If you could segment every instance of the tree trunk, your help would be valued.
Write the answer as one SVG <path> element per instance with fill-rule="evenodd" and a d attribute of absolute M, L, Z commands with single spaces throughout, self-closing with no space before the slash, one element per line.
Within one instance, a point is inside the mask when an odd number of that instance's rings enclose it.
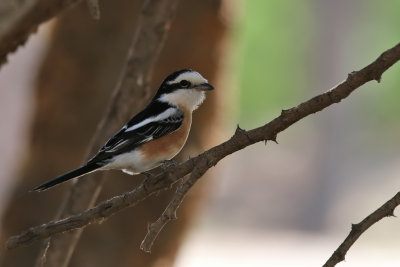
<path fill-rule="evenodd" d="M 142 1 L 124 1 L 101 1 L 102 18 L 98 22 L 91 19 L 84 4 L 65 13 L 54 26 L 51 44 L 43 62 L 35 88 L 36 96 L 36 107 L 31 130 L 31 138 L 18 186 L 3 215 L 3 236 L 7 237 L 31 226 L 43 223 L 53 218 L 68 186 L 63 185 L 39 194 L 25 194 L 25 192 L 44 181 L 81 164 L 98 122 L 103 114 L 112 90 L 118 78 L 131 41 L 135 23 Z M 179 220 L 168 225 L 158 238 L 151 254 L 146 254 L 139 250 L 140 243 L 146 232 L 147 223 L 156 219 L 168 202 L 171 194 L 163 193 L 134 208 L 118 214 L 100 225 L 90 226 L 85 230 L 72 258 L 70 266 L 150 266 L 154 265 L 171 266 L 194 208 L 194 197 L 189 197 L 178 212 Z M 180 2 L 177 15 L 156 68 L 152 88 L 156 90 L 164 77 L 173 70 L 189 67 L 199 71 L 212 82 L 216 80 L 220 47 L 226 28 L 219 18 L 220 0 L 200 1 L 190 0 Z M 191 136 L 185 150 L 180 155 L 186 158 L 197 153 L 210 141 L 210 130 L 217 99 L 213 91 L 206 102 L 195 115 Z M 142 180 L 141 176 L 134 177 L 111 171 L 107 175 L 105 187 L 99 199 L 104 199 L 121 192 L 131 189 Z M 38 242 L 31 246 L 5 252 L 2 261 L 3 266 L 33 266 L 42 243 Z"/>

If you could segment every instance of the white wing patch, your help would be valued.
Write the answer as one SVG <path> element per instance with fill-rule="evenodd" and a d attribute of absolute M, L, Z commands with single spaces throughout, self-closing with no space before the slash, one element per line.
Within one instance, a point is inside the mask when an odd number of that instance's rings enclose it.
<path fill-rule="evenodd" d="M 130 140 L 121 140 L 121 141 L 114 145 L 111 149 L 107 149 L 107 153 L 110 153 L 118 151 L 118 150 L 126 144 L 130 142 Z M 139 142 L 140 143 L 145 143 L 150 141 L 153 140 L 153 137 L 150 136 L 150 137 L 144 139 Z"/>
<path fill-rule="evenodd" d="M 129 142 L 129 140 L 121 140 L 115 144 L 112 148 L 107 150 L 107 152 L 114 152 L 116 151 L 122 146 Z"/>
<path fill-rule="evenodd" d="M 132 131 L 141 127 L 147 124 L 152 122 L 159 121 L 166 119 L 178 111 L 177 110 L 176 108 L 168 108 L 168 109 L 156 116 L 151 117 L 144 120 L 136 124 L 131 126 L 125 130 L 127 132 Z"/>

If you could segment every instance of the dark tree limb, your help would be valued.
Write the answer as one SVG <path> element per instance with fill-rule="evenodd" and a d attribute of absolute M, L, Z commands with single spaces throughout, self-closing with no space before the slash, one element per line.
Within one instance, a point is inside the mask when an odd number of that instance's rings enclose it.
<path fill-rule="evenodd" d="M 125 67 L 115 88 L 108 108 L 105 115 L 100 123 L 90 146 L 88 156 L 94 155 L 108 137 L 112 135 L 131 116 L 132 112 L 139 111 L 149 99 L 152 93 L 149 87 L 151 72 L 163 46 L 171 22 L 177 6 L 178 0 L 146 0 L 143 5 L 139 14 L 138 23 L 128 55 Z M 61 206 L 58 216 L 59 219 L 85 210 L 93 206 L 97 199 L 102 187 L 104 181 L 103 177 L 96 177 L 99 179 L 81 179 L 75 180 Z M 67 266 L 74 250 L 82 233 L 82 228 L 80 230 L 63 235 L 54 237 L 49 240 L 50 244 L 44 244 L 42 255 L 46 253 L 45 266 Z M 43 257 L 41 254 L 39 262 L 42 262 Z M 102 175 L 100 173 L 92 175 Z"/>
<path fill-rule="evenodd" d="M 341 244 L 335 251 L 323 266 L 324 267 L 332 267 L 344 260 L 347 252 L 350 248 L 364 232 L 368 229 L 374 224 L 384 218 L 394 216 L 394 211 L 397 206 L 400 205 L 400 191 L 397 194 L 368 216 L 359 223 L 357 224 L 352 224 L 351 230 L 349 234 Z"/>
<path fill-rule="evenodd" d="M 158 235 L 167 223 L 173 220 L 176 220 L 177 218 L 176 212 L 189 190 L 192 188 L 199 178 L 201 178 L 208 168 L 201 168 L 200 169 L 198 165 L 191 173 L 190 177 L 182 182 L 182 183 L 177 189 L 172 199 L 160 217 L 153 223 L 148 226 L 148 231 L 145 237 L 140 246 L 141 249 L 146 252 L 150 252 L 154 242 Z"/>
<path fill-rule="evenodd" d="M 74 6 L 82 0 L 32 0 L 30 1 L 6 1 L 0 4 L 0 66 L 6 62 L 8 54 L 15 51 L 19 46 L 24 44 L 32 33 L 36 32 L 40 24 L 51 19 L 66 9 Z"/>
<path fill-rule="evenodd" d="M 302 103 L 297 106 L 287 110 L 283 110 L 279 116 L 263 126 L 248 131 L 238 128 L 233 136 L 227 141 L 206 151 L 195 157 L 175 166 L 169 166 L 165 171 L 153 178 L 147 179 L 143 183 L 133 190 L 103 202 L 92 208 L 83 212 L 61 220 L 57 220 L 35 227 L 30 228 L 19 235 L 11 237 L 7 243 L 7 248 L 14 248 L 22 245 L 26 245 L 36 240 L 48 237 L 55 234 L 87 226 L 88 224 L 101 222 L 125 208 L 133 206 L 159 191 L 164 190 L 187 174 L 195 171 L 201 173 L 200 177 L 192 176 L 197 180 L 210 168 L 215 165 L 226 156 L 242 149 L 257 142 L 269 140 L 275 141 L 278 134 L 298 121 L 309 115 L 317 112 L 335 103 L 339 102 L 348 96 L 355 90 L 367 82 L 374 80 L 380 81 L 382 74 L 400 59 L 400 44 L 397 45 L 381 54 L 375 61 L 358 71 L 353 72 L 348 75 L 347 79 L 335 87 Z"/>

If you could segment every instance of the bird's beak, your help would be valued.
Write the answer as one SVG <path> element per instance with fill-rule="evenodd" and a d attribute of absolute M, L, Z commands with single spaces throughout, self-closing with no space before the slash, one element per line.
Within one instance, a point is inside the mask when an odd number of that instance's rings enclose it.
<path fill-rule="evenodd" d="M 204 84 L 196 85 L 194 88 L 198 90 L 205 91 L 213 90 L 214 88 L 211 84 L 207 83 L 202 83 Z"/>

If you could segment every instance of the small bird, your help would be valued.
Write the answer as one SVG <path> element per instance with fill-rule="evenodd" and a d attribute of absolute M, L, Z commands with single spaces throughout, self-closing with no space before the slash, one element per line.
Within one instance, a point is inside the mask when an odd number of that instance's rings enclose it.
<path fill-rule="evenodd" d="M 173 158 L 183 147 L 188 137 L 192 121 L 192 112 L 198 108 L 205 98 L 205 91 L 215 89 L 205 78 L 195 71 L 188 69 L 183 69 L 172 73 L 163 81 L 157 92 L 149 104 L 118 131 L 115 135 L 110 138 L 94 157 L 89 160 L 83 166 L 61 175 L 38 186 L 33 189 L 35 191 L 42 191 L 65 181 L 99 170 L 107 170 L 116 169 L 132 175 L 142 173 L 152 169 Z"/>

